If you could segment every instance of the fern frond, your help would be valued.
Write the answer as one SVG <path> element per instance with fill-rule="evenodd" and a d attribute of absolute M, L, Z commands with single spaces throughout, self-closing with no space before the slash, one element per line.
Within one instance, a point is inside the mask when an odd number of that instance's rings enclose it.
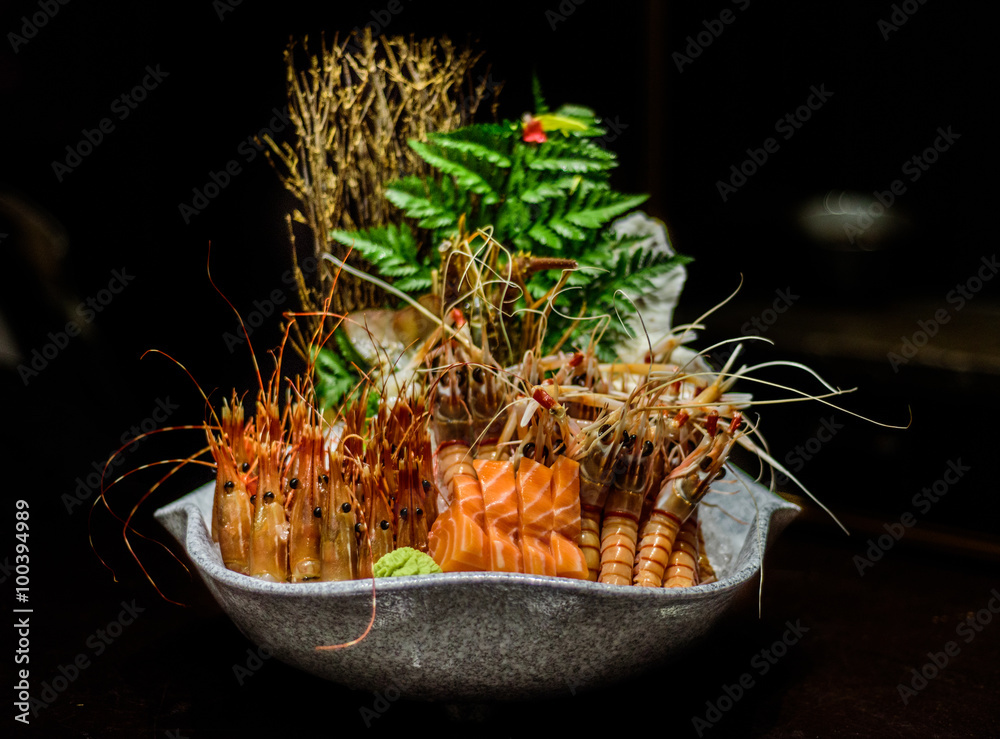
<path fill-rule="evenodd" d="M 566 220 L 578 226 L 590 229 L 596 229 L 604 227 L 617 217 L 631 210 L 647 200 L 649 195 L 623 196 L 609 192 L 599 200 L 607 203 L 605 204 L 574 211 L 566 214 Z"/>
<path fill-rule="evenodd" d="M 491 204 L 499 202 L 499 196 L 485 176 L 471 167 L 478 161 L 471 157 L 462 157 L 463 161 L 457 161 L 446 154 L 438 147 L 412 140 L 408 143 L 412 149 L 424 159 L 427 163 L 453 178 L 458 186 L 482 196 L 484 203 Z"/>
<path fill-rule="evenodd" d="M 486 161 L 496 166 L 506 168 L 511 166 L 511 161 L 508 155 L 502 151 L 480 142 L 462 137 L 460 132 L 453 134 L 428 134 L 428 139 L 439 147 L 470 155 L 478 160 Z"/>
<path fill-rule="evenodd" d="M 416 239 L 410 227 L 404 224 L 398 226 L 392 225 L 350 232 L 336 229 L 330 233 L 330 239 L 351 247 L 373 266 L 378 273 L 388 278 L 402 278 L 422 284 L 430 285 L 430 265 L 420 256 Z"/>

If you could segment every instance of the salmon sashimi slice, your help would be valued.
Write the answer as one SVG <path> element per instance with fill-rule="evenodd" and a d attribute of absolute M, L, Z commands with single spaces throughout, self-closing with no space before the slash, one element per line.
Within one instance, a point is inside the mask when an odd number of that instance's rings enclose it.
<path fill-rule="evenodd" d="M 585 557 L 577 542 L 581 532 L 581 514 L 579 464 L 564 456 L 560 456 L 552 466 L 552 494 L 554 514 L 553 531 L 550 546 L 556 565 L 557 576 L 588 579 L 588 570 Z"/>
<path fill-rule="evenodd" d="M 486 530 L 489 538 L 491 562 L 491 569 L 495 571 L 518 572 L 523 571 L 521 551 L 519 545 L 519 522 L 518 499 L 513 468 L 510 462 L 487 460 L 477 460 L 473 463 L 479 478 L 485 511 Z"/>
<path fill-rule="evenodd" d="M 522 459 L 516 477 L 516 484 L 519 498 L 521 518 L 521 529 L 523 534 L 543 539 L 546 543 L 553 529 L 554 516 L 551 491 L 552 470 L 530 459 Z"/>
<path fill-rule="evenodd" d="M 450 510 L 445 510 L 441 515 L 437 517 L 432 525 L 427 537 L 428 547 L 428 552 L 436 562 L 439 558 L 436 552 L 444 550 L 441 547 L 447 546 L 444 539 L 447 535 L 447 522 L 452 516 Z"/>
<path fill-rule="evenodd" d="M 490 564 L 489 540 L 481 526 L 471 517 L 458 512 L 452 519 L 451 533 L 452 539 L 444 554 L 443 561 L 440 565 L 443 571 L 489 571 Z"/>
<path fill-rule="evenodd" d="M 488 571 L 490 567 L 489 540 L 482 528 L 469 516 L 459 512 L 452 515 L 445 514 L 438 518 L 433 528 L 434 536 L 428 536 L 429 553 L 444 572 L 467 571 Z"/>
<path fill-rule="evenodd" d="M 568 539 L 558 532 L 553 532 L 550 542 L 551 551 L 555 562 L 557 576 L 589 580 L 589 569 L 583 553 L 579 546 L 573 541 Z"/>
<path fill-rule="evenodd" d="M 581 517 L 579 463 L 561 455 L 551 467 L 552 475 L 552 494 L 554 517 L 552 530 L 559 533 L 564 537 L 575 542 L 581 533 Z"/>
<path fill-rule="evenodd" d="M 449 509 L 465 514 L 470 517 L 481 527 L 485 525 L 484 506 L 483 498 L 479 482 L 475 477 L 459 474 L 454 477 L 452 482 L 454 493 L 454 498 Z"/>
<path fill-rule="evenodd" d="M 524 535 L 521 540 L 524 568 L 524 573 L 557 577 L 556 561 L 553 555 L 549 543 L 544 543 L 540 538 Z"/>
<path fill-rule="evenodd" d="M 478 479 L 467 475 L 456 475 L 453 481 L 454 498 L 449 508 L 436 519 L 428 535 L 428 551 L 444 572 L 463 571 L 481 571 L 490 569 L 489 540 L 483 528 L 484 518 L 484 507 Z"/>
<path fill-rule="evenodd" d="M 556 576 L 555 560 L 549 546 L 554 518 L 551 489 L 552 470 L 530 459 L 521 459 L 516 476 L 516 483 L 521 519 L 521 543 L 525 573 Z"/>

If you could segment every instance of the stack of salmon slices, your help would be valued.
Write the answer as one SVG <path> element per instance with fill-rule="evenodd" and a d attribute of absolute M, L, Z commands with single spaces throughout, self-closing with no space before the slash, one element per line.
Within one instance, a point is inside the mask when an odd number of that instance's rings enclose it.
<path fill-rule="evenodd" d="M 588 579 L 588 570 L 584 556 L 576 542 L 580 532 L 579 464 L 561 455 L 550 468 L 523 457 L 516 471 L 510 461 L 478 460 L 473 462 L 477 477 L 456 474 L 450 487 L 451 497 L 447 509 L 438 516 L 428 535 L 429 552 L 444 572 L 465 571 L 500 571 Z"/>

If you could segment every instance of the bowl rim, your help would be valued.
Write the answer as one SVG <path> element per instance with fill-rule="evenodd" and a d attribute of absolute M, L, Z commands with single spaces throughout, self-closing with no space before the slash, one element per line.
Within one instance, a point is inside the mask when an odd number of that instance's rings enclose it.
<path fill-rule="evenodd" d="M 469 585 L 541 585 L 570 594 L 595 597 L 636 598 L 659 598 L 667 602 L 673 599 L 709 597 L 738 586 L 752 578 L 761 567 L 763 550 L 767 544 L 770 526 L 776 512 L 785 511 L 795 514 L 801 511 L 801 507 L 778 496 L 737 468 L 731 468 L 745 485 L 750 485 L 767 494 L 762 500 L 756 500 L 756 516 L 747 526 L 756 531 L 761 547 L 754 547 L 741 566 L 725 577 L 711 583 L 685 588 L 649 588 L 629 587 L 568 578 L 504 572 L 459 572 L 374 578 L 376 592 L 386 594 L 411 590 L 416 587 L 430 589 Z M 323 581 L 299 583 L 268 582 L 232 571 L 207 555 L 215 546 L 198 500 L 214 487 L 214 482 L 208 482 L 180 498 L 156 510 L 153 516 L 177 538 L 188 557 L 201 573 L 222 585 L 262 596 L 288 598 L 371 595 L 373 587 L 369 578 L 347 581 Z M 749 534 L 733 557 L 736 563 L 752 538 Z M 183 538 L 180 526 L 170 526 L 171 521 L 183 521 Z"/>

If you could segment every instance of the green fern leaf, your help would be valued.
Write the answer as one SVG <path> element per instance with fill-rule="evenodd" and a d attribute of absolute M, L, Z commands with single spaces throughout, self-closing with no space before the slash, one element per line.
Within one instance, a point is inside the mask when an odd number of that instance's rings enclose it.
<path fill-rule="evenodd" d="M 588 237 L 587 233 L 568 222 L 570 213 L 566 215 L 566 220 L 558 217 L 549 219 L 548 226 L 554 231 L 565 238 L 577 241 L 585 241 Z"/>
<path fill-rule="evenodd" d="M 603 206 L 569 212 L 565 215 L 566 220 L 583 228 L 596 229 L 603 227 L 613 219 L 636 207 L 648 199 L 648 195 L 638 195 L 624 198 Z"/>
<path fill-rule="evenodd" d="M 429 290 L 432 284 L 432 280 L 429 276 L 419 275 L 417 276 L 407 277 L 398 281 L 394 282 L 394 286 L 402 291 L 410 293 L 423 292 Z"/>
<path fill-rule="evenodd" d="M 539 222 L 534 224 L 528 232 L 528 235 L 537 242 L 551 249 L 558 250 L 562 249 L 562 241 L 557 234 L 548 228 L 545 224 Z"/>
<path fill-rule="evenodd" d="M 564 177 L 551 181 L 544 181 L 537 184 L 522 191 L 520 195 L 521 200 L 530 203 L 537 204 L 548 198 L 555 198 L 564 197 L 582 182 L 581 178 L 577 177 Z"/>
<path fill-rule="evenodd" d="M 427 162 L 444 173 L 454 178 L 457 185 L 470 191 L 481 195 L 484 203 L 491 204 L 499 202 L 499 196 L 488 181 L 481 175 L 468 167 L 463 163 L 457 162 L 435 151 L 431 146 L 412 139 L 409 143 L 411 148 Z"/>
<path fill-rule="evenodd" d="M 610 169 L 614 166 L 612 162 L 574 157 L 540 157 L 535 159 L 528 164 L 529 168 L 535 170 L 581 173 L 587 173 L 598 172 Z"/>
<path fill-rule="evenodd" d="M 477 159 L 486 161 L 499 167 L 506 168 L 511 166 L 511 160 L 505 153 L 480 143 L 459 138 L 453 134 L 428 134 L 428 139 L 443 149 L 448 149 L 471 155 Z"/>
<path fill-rule="evenodd" d="M 395 205 L 405 211 L 407 216 L 413 218 L 422 218 L 439 214 L 442 210 L 442 206 L 430 196 L 423 180 L 416 177 L 409 177 L 395 181 L 386 188 L 386 198 Z"/>
<path fill-rule="evenodd" d="M 393 225 L 351 232 L 339 230 L 332 231 L 330 235 L 331 239 L 352 248 L 372 264 L 377 272 L 386 277 L 395 278 L 422 279 L 429 283 L 430 267 L 425 261 L 420 259 L 417 242 L 411 229 L 404 224 L 399 226 Z"/>

